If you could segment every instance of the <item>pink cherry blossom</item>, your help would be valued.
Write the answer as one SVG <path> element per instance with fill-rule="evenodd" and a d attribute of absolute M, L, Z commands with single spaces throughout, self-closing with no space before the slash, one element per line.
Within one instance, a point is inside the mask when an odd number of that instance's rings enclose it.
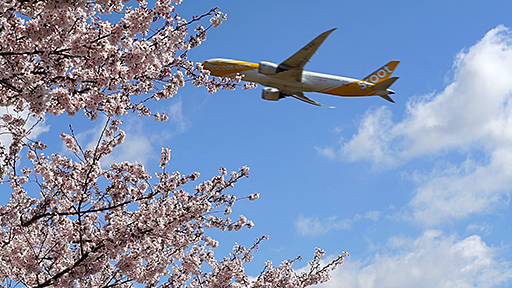
<path fill-rule="evenodd" d="M 219 174 L 208 180 L 199 181 L 200 173 L 183 174 L 166 170 L 171 157 L 171 148 L 162 148 L 158 172 L 149 172 L 141 163 L 113 162 L 105 166 L 106 157 L 125 141 L 126 134 L 121 128 L 122 122 L 119 117 L 130 112 L 164 121 L 169 119 L 169 115 L 151 111 L 146 103 L 170 98 L 189 82 L 212 93 L 222 89 L 235 89 L 242 77 L 213 79 L 203 66 L 188 59 L 187 52 L 205 42 L 208 29 L 217 27 L 228 17 L 216 8 L 189 20 L 180 17 L 175 8 L 182 0 L 156 0 L 152 8 L 145 0 L 136 0 L 137 7 L 129 7 L 121 0 L 72 1 L 68 0 L 34 0 L 20 1 L 6 0 L 0 6 L 0 104 L 10 112 L 1 114 L 0 131 L 11 138 L 9 143 L 0 143 L 0 179 L 3 189 L 11 189 L 11 199 L 0 208 L 0 286 L 8 287 L 132 287 L 136 282 L 149 287 L 306 287 L 327 281 L 331 270 L 342 264 L 348 253 L 343 253 L 329 263 L 321 262 L 326 252 L 317 248 L 307 272 L 296 273 L 291 266 L 301 258 L 283 261 L 278 267 L 266 261 L 263 272 L 251 278 L 245 271 L 244 264 L 251 261 L 254 253 L 267 235 L 260 238 L 250 247 L 235 244 L 231 253 L 223 258 L 214 254 L 219 242 L 207 235 L 211 230 L 234 231 L 253 227 L 255 223 L 240 214 L 232 221 L 233 207 L 239 201 L 259 199 L 259 193 L 240 198 L 227 192 L 241 179 L 249 177 L 249 167 L 244 166 L 228 175 L 227 168 L 219 167 Z M 83 147 L 75 135 L 73 128 L 60 134 L 60 139 L 71 154 L 54 153 L 40 140 L 30 138 L 31 130 L 46 116 L 64 114 L 73 116 L 81 111 L 93 121 L 102 113 L 107 120 L 95 145 L 91 148 Z M 105 15 L 117 13 L 121 16 L 119 22 L 111 23 Z M 206 28 L 198 23 L 209 15 L 211 24 Z M 27 114 L 40 119 L 29 125 Z M 246 84 L 243 89 L 252 88 L 254 84 Z"/>

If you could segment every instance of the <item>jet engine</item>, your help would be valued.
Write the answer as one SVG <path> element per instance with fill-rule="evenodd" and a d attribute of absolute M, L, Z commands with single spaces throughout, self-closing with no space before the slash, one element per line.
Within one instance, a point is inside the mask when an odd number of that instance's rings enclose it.
<path fill-rule="evenodd" d="M 277 64 L 270 62 L 265 61 L 261 61 L 259 64 L 258 73 L 266 75 L 274 75 L 278 73 L 278 64 Z"/>
<path fill-rule="evenodd" d="M 262 92 L 262 98 L 269 101 L 277 101 L 285 97 L 278 89 L 272 88 L 264 88 Z"/>

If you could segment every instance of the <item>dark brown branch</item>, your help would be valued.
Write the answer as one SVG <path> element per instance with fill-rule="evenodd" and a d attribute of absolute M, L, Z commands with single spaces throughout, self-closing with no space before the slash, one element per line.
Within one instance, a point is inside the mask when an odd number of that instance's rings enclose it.
<path fill-rule="evenodd" d="M 181 25 L 177 25 L 175 29 L 177 30 L 182 27 L 189 25 L 192 23 L 199 21 L 203 18 L 210 15 L 215 12 L 220 8 L 218 7 L 216 7 L 211 9 L 206 13 L 196 18 L 194 17 L 192 21 L 186 23 Z"/>
<path fill-rule="evenodd" d="M 82 214 L 101 212 L 115 209 L 135 202 L 141 201 L 155 197 L 158 193 L 152 193 L 140 198 L 135 199 L 126 201 L 110 206 L 102 208 L 92 208 L 84 211 L 78 212 L 56 212 L 39 214 L 34 216 L 27 221 L 21 221 L 23 227 L 28 227 L 36 221 L 45 217 L 64 216 L 76 216 Z"/>
<path fill-rule="evenodd" d="M 4 86 L 5 87 L 18 93 L 21 93 L 22 91 L 18 89 L 8 82 L 7 81 L 6 79 L 0 79 L 0 85 Z"/>
<path fill-rule="evenodd" d="M 92 252 L 93 253 L 97 251 L 105 246 L 104 244 L 100 244 L 90 251 L 84 254 L 71 266 L 63 270 L 39 285 L 35 286 L 35 288 L 40 288 L 49 286 L 53 284 L 57 280 L 63 276 L 76 268 L 90 256 L 88 255 Z"/>

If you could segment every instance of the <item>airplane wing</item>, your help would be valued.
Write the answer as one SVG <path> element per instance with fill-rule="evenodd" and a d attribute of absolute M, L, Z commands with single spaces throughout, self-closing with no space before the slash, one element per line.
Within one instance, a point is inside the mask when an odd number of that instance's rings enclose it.
<path fill-rule="evenodd" d="M 317 102 L 305 96 L 303 92 L 294 92 L 287 96 L 291 96 L 297 99 L 313 105 L 318 106 L 332 108 L 336 108 L 332 106 L 327 106 Z"/>
<path fill-rule="evenodd" d="M 298 69 L 302 69 L 309 60 L 315 53 L 316 51 L 323 42 L 336 28 L 334 28 L 325 32 L 318 36 L 300 50 L 280 64 L 283 68 L 291 69 L 295 68 Z"/>
<path fill-rule="evenodd" d="M 295 71 L 290 73 L 296 81 L 301 81 L 302 77 L 302 70 L 305 65 L 314 54 L 323 42 L 336 28 L 334 28 L 325 32 L 318 36 L 300 50 L 280 64 L 278 67 L 286 71 L 280 73 L 285 73 L 289 70 Z"/>

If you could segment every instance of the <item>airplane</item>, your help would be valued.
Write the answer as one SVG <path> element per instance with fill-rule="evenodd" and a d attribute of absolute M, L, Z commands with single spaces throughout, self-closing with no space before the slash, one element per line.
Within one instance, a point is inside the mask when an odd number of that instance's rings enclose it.
<path fill-rule="evenodd" d="M 390 77 L 400 61 L 391 61 L 361 80 L 350 78 L 307 71 L 303 70 L 304 66 L 316 52 L 319 47 L 324 41 L 336 28 L 334 28 L 321 34 L 297 52 L 280 64 L 264 61 L 256 63 L 227 59 L 216 58 L 203 62 L 203 67 L 211 72 L 211 75 L 221 77 L 234 77 L 238 75 L 243 75 L 242 81 L 255 82 L 267 87 L 263 89 L 262 98 L 271 101 L 277 101 L 286 97 L 291 97 L 313 105 L 334 108 L 334 107 L 321 104 L 305 96 L 303 92 L 313 92 L 348 97 L 379 96 L 388 101 L 395 103 L 389 95 L 396 93 L 389 88 L 399 77 Z"/>

